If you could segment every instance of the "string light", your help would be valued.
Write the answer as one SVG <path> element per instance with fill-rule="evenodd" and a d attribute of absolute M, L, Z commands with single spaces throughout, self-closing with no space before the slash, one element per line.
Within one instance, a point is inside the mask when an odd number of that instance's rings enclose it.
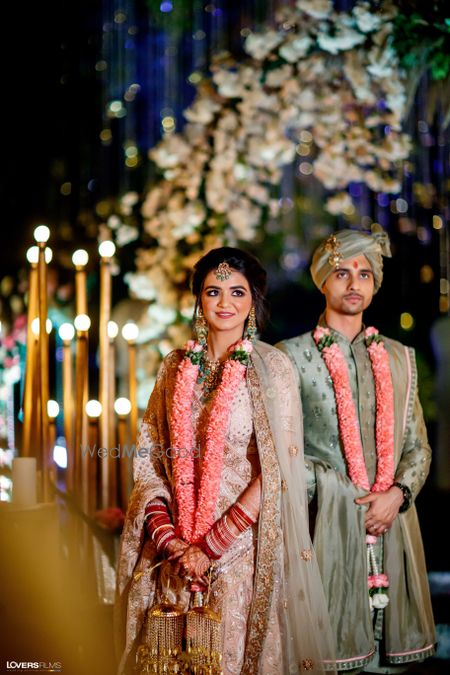
<path fill-rule="evenodd" d="M 112 133 L 110 129 L 103 129 L 100 133 L 100 140 L 101 140 L 103 144 L 109 144 L 112 140 Z"/>
<path fill-rule="evenodd" d="M 313 142 L 313 137 L 311 133 L 307 130 L 302 130 L 300 133 L 300 141 L 303 143 L 309 144 Z"/>
<path fill-rule="evenodd" d="M 449 293 L 449 281 L 445 278 L 441 278 L 440 281 L 440 294 L 443 295 L 448 295 Z"/>
<path fill-rule="evenodd" d="M 301 144 L 297 146 L 296 151 L 300 156 L 306 156 L 310 154 L 311 150 L 310 144 L 302 143 Z"/>
<path fill-rule="evenodd" d="M 403 312 L 400 317 L 400 324 L 402 329 L 406 331 L 408 331 L 412 329 L 414 325 L 414 319 L 412 315 L 408 312 Z"/>
<path fill-rule="evenodd" d="M 430 283 L 434 278 L 434 272 L 431 266 L 429 265 L 423 265 L 420 270 L 420 277 L 422 282 L 425 283 Z"/>
<path fill-rule="evenodd" d="M 313 171 L 313 167 L 311 163 L 307 162 L 301 162 L 299 166 L 299 171 L 304 175 L 311 175 Z"/>

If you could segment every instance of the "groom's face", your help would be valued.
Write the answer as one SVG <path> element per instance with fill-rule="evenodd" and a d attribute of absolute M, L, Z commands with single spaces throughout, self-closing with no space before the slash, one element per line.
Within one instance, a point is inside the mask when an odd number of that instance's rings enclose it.
<path fill-rule="evenodd" d="M 370 264 L 364 255 L 360 255 L 343 261 L 340 265 L 328 278 L 321 289 L 325 296 L 328 309 L 332 310 L 339 314 L 348 315 L 357 315 L 361 313 L 370 305 L 374 292 L 374 277 Z"/>

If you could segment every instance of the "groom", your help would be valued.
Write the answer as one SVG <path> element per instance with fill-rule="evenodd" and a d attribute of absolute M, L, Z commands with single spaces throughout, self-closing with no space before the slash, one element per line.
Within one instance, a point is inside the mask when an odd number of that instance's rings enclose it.
<path fill-rule="evenodd" d="M 407 671 L 407 665 L 424 659 L 434 653 L 435 633 L 422 541 L 414 501 L 428 474 L 431 455 L 417 389 L 417 373 L 413 350 L 363 325 L 363 314 L 382 282 L 382 255 L 390 256 L 388 235 L 378 226 L 370 235 L 352 230 L 341 230 L 332 235 L 317 248 L 313 256 L 311 270 L 313 281 L 325 297 L 326 307 L 315 330 L 276 345 L 289 355 L 299 375 L 304 421 L 304 436 L 309 498 L 316 516 L 313 526 L 314 541 L 337 643 L 338 671 L 391 673 Z"/>

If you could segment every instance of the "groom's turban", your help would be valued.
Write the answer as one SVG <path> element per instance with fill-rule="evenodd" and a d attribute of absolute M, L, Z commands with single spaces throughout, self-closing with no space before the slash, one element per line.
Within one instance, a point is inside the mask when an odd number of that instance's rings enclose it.
<path fill-rule="evenodd" d="M 362 255 L 366 257 L 372 269 L 374 277 L 374 287 L 376 291 L 380 288 L 383 276 L 383 263 L 382 256 L 391 257 L 390 245 L 387 233 L 378 224 L 371 227 L 373 233 L 369 234 L 359 231 L 347 229 L 338 231 L 328 237 L 314 252 L 310 269 L 311 275 L 316 286 L 320 289 L 334 270 L 339 268 L 345 260 Z"/>

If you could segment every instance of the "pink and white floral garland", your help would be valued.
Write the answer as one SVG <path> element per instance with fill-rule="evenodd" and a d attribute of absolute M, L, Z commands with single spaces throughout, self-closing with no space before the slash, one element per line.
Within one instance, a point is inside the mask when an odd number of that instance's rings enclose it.
<path fill-rule="evenodd" d="M 377 464 L 375 480 L 371 487 L 364 459 L 360 430 L 350 384 L 347 366 L 344 355 L 329 329 L 317 326 L 313 334 L 313 338 L 319 349 L 332 379 L 335 395 L 339 427 L 346 461 L 350 478 L 355 485 L 370 492 L 382 492 L 390 488 L 394 481 L 394 395 L 388 354 L 376 328 L 370 327 L 365 330 L 365 339 L 374 377 L 376 401 L 376 436 Z M 389 583 L 388 576 L 378 570 L 373 547 L 377 540 L 376 536 L 366 535 L 368 559 L 368 569 L 374 572 L 368 576 L 370 607 L 382 609 L 388 604 L 387 590 Z"/>
<path fill-rule="evenodd" d="M 367 568 L 369 572 L 367 579 L 369 594 L 370 609 L 384 609 L 389 603 L 389 598 L 387 594 L 387 590 L 389 586 L 389 581 L 388 576 L 380 571 L 377 564 L 374 546 L 377 541 L 377 537 L 372 535 L 366 535 L 367 553 Z"/>
<path fill-rule="evenodd" d="M 335 394 L 339 427 L 346 461 L 350 478 L 355 485 L 371 492 L 383 492 L 390 488 L 394 481 L 394 403 L 393 388 L 388 354 L 376 328 L 370 327 L 365 330 L 365 338 L 375 383 L 376 405 L 376 435 L 377 465 L 374 485 L 370 486 L 364 458 L 359 425 L 351 389 L 345 356 L 332 335 L 330 329 L 318 326 L 313 333 L 313 337 L 320 351 L 332 379 Z"/>
<path fill-rule="evenodd" d="M 198 496 L 195 490 L 195 474 L 193 444 L 194 436 L 192 414 L 192 404 L 203 348 L 199 343 L 191 340 L 186 344 L 186 353 L 178 368 L 175 385 L 171 414 L 172 443 L 177 450 L 173 462 L 176 496 L 178 508 L 178 525 L 183 540 L 189 543 L 199 543 L 213 524 L 221 477 L 226 433 L 234 394 L 244 378 L 253 346 L 249 340 L 241 340 L 230 348 L 230 354 L 224 366 L 220 384 L 217 389 L 211 408 L 206 431 L 206 443 Z"/>

